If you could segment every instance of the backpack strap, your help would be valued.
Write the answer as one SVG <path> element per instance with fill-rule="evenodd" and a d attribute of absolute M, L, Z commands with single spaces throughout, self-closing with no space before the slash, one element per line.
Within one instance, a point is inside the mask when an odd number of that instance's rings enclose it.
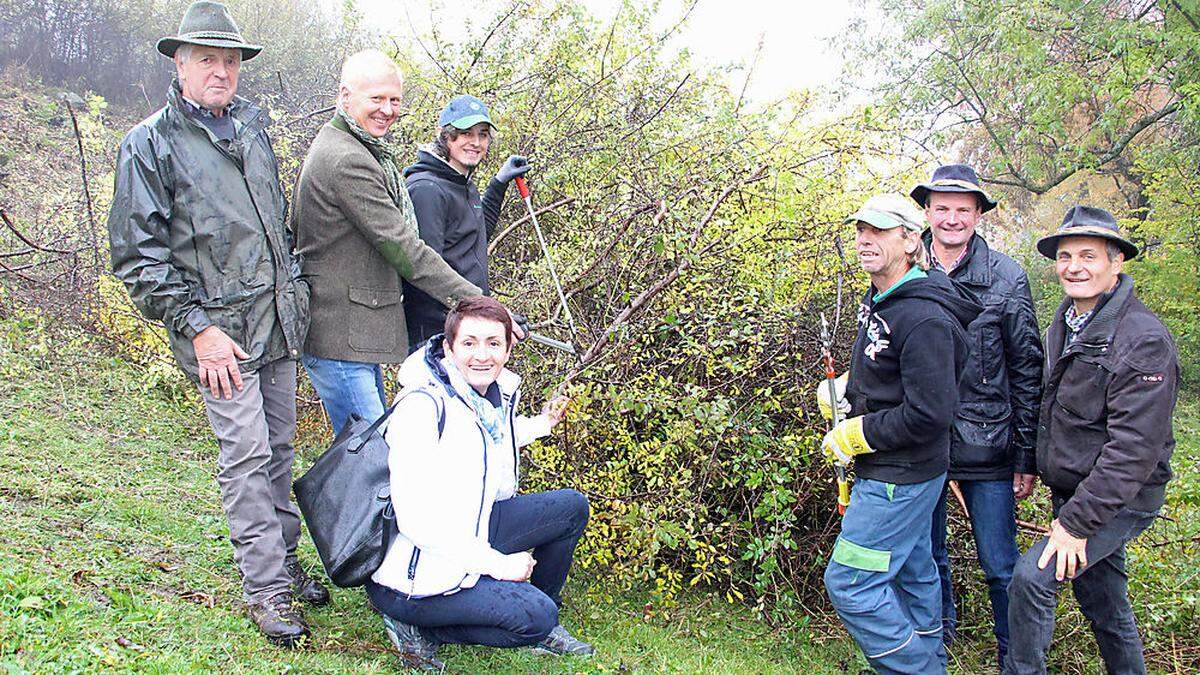
<path fill-rule="evenodd" d="M 424 388 L 419 388 L 411 391 L 399 399 L 397 403 L 410 395 L 417 394 L 423 394 L 429 397 L 433 402 L 438 413 L 438 435 L 439 441 L 442 436 L 444 431 L 446 416 L 444 405 L 442 400 L 431 392 Z"/>

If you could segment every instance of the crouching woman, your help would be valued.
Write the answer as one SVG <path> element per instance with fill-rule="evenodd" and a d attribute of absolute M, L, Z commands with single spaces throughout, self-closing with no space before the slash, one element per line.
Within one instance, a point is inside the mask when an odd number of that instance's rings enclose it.
<path fill-rule="evenodd" d="M 400 400 L 387 424 L 391 493 L 398 532 L 382 564 L 366 585 L 369 599 L 383 616 L 386 632 L 409 666 L 440 670 L 435 649 L 444 642 L 506 647 L 532 646 L 554 654 L 588 655 L 592 646 L 572 637 L 558 622 L 561 595 L 577 543 L 588 520 L 587 498 L 573 489 L 518 495 L 519 448 L 546 434 L 563 418 L 567 399 L 553 399 L 536 418 L 517 415 L 519 377 L 504 367 L 511 354 L 513 331 L 510 315 L 500 303 L 486 296 L 462 300 L 447 316 L 444 336 L 435 336 L 407 359 L 400 370 Z"/>

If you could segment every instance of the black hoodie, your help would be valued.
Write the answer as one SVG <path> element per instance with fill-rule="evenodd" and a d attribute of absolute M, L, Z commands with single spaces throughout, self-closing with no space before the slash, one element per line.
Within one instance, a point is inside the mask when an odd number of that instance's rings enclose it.
<path fill-rule="evenodd" d="M 497 222 L 507 185 L 493 178 L 489 183 L 482 201 L 472 178 L 460 173 L 445 161 L 425 149 L 420 149 L 416 163 L 404 170 L 407 188 L 417 218 L 420 237 L 428 246 L 439 253 L 449 266 L 488 295 L 487 243 Z M 404 286 L 404 303 L 410 345 L 415 345 L 443 330 L 446 310 L 442 303 L 405 281 Z"/>
<path fill-rule="evenodd" d="M 859 309 L 859 330 L 853 349 L 847 393 L 852 415 L 865 415 L 864 434 L 874 453 L 856 457 L 857 476 L 891 483 L 908 484 L 929 480 L 949 470 L 950 431 L 958 401 L 958 383 L 968 355 L 967 325 L 983 310 L 974 295 L 939 271 L 931 270 L 927 277 L 910 279 L 876 302 L 877 289 L 870 287 Z"/>

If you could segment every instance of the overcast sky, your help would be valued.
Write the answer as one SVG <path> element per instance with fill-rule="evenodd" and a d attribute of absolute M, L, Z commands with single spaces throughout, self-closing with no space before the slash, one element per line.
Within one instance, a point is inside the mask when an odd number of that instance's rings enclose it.
<path fill-rule="evenodd" d="M 676 47 L 686 47 L 699 62 L 713 64 L 750 63 L 761 38 L 763 47 L 748 93 L 753 100 L 764 102 L 780 97 L 789 90 L 831 83 L 840 71 L 841 63 L 835 50 L 827 48 L 827 39 L 839 32 L 850 18 L 850 3 L 838 0 L 785 2 L 762 0 L 699 0 L 686 28 L 673 43 Z M 428 31 L 431 2 L 447 37 L 452 36 L 451 26 L 458 25 L 467 13 L 494 12 L 509 5 L 506 0 L 477 0 L 473 2 L 446 2 L 442 0 L 357 0 L 357 5 L 370 24 L 389 34 L 406 35 L 410 33 L 409 16 L 419 34 Z M 661 0 L 657 24 L 664 29 L 675 23 L 689 3 L 685 0 Z M 610 18 L 620 5 L 620 0 L 577 0 L 599 18 Z M 742 83 L 739 79 L 731 84 L 738 89 Z"/>

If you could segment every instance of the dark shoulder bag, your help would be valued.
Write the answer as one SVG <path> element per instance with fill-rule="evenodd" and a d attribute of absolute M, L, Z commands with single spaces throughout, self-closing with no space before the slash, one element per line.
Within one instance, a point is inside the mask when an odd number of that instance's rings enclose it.
<path fill-rule="evenodd" d="M 391 415 L 401 398 L 378 419 L 370 424 L 353 412 L 332 444 L 293 485 L 296 499 L 327 575 L 334 584 L 341 587 L 353 587 L 363 585 L 381 564 L 396 530 L 395 519 L 390 497 L 389 448 L 379 429 Z M 440 440 L 445 424 L 445 411 L 439 399 L 428 391 L 417 389 L 410 393 L 424 393 L 433 400 L 438 412 L 438 436 Z"/>

